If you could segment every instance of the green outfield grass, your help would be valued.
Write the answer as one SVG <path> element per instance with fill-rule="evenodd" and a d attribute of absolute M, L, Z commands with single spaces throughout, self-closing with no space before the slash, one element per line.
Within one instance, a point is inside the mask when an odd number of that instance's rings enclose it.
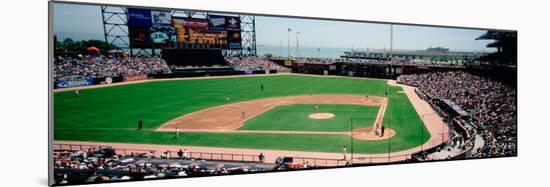
<path fill-rule="evenodd" d="M 368 118 L 353 126 L 354 128 L 372 126 L 374 123 L 379 107 L 372 106 L 356 105 L 328 104 L 321 104 L 317 105 L 311 104 L 296 104 L 290 105 L 278 106 L 255 117 L 246 121 L 242 127 L 238 130 L 264 130 L 287 131 L 312 131 L 335 132 L 341 132 L 350 131 L 351 118 Z M 319 112 L 325 112 L 334 114 L 335 117 L 328 119 L 310 119 L 308 116 L 314 112 L 314 107 L 319 105 Z"/>
<path fill-rule="evenodd" d="M 350 143 L 350 136 L 338 135 L 247 134 L 205 133 L 184 133 L 180 139 L 173 139 L 173 133 L 153 131 L 160 125 L 182 115 L 214 106 L 225 104 L 225 97 L 231 97 L 233 102 L 237 102 L 262 98 L 310 94 L 310 89 L 315 94 L 348 94 L 382 96 L 388 90 L 389 101 L 385 117 L 392 120 L 384 120 L 385 125 L 395 130 L 398 134 L 389 140 L 377 141 L 363 141 L 355 140 L 353 145 L 355 153 L 383 153 L 388 151 L 388 142 L 391 146 L 391 151 L 399 151 L 417 146 L 431 137 L 405 94 L 397 92 L 403 90 L 399 87 L 388 87 L 385 80 L 320 77 L 293 75 L 278 75 L 276 76 L 263 76 L 228 78 L 159 81 L 100 88 L 80 90 L 80 97 L 75 96 L 72 91 L 54 93 L 54 140 L 61 140 L 160 144 L 224 147 L 331 152 L 340 152 L 342 146 Z M 144 121 L 144 131 L 135 131 L 138 119 Z M 264 91 L 260 90 L 260 85 L 264 85 Z"/>

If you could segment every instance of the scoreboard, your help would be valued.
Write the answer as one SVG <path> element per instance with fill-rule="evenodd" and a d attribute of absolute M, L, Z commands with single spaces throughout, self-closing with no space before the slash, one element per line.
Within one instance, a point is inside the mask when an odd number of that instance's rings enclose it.
<path fill-rule="evenodd" d="M 232 49 L 242 49 L 240 17 L 216 15 L 208 15 L 207 19 L 203 19 L 180 17 L 173 17 L 169 11 L 160 11 L 144 9 L 128 8 L 128 25 L 130 34 L 130 46 L 134 48 L 151 48 L 168 47 L 189 48 L 209 48 Z"/>

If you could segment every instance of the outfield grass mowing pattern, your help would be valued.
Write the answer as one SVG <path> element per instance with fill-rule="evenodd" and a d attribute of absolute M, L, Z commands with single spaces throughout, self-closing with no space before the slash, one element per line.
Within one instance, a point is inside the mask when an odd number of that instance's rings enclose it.
<path fill-rule="evenodd" d="M 179 80 L 169 80 L 91 89 L 80 90 L 80 97 L 75 96 L 72 91 L 54 93 L 54 140 L 61 140 L 136 143 L 202 146 L 245 148 L 326 152 L 340 152 L 342 145 L 351 146 L 349 136 L 339 135 L 304 135 L 282 134 L 238 134 L 216 133 L 183 133 L 180 139 L 173 139 L 173 133 L 153 131 L 159 126 L 177 117 L 196 111 L 223 104 L 226 97 L 232 97 L 232 102 L 236 102 L 264 98 L 298 95 L 307 95 L 311 91 L 315 94 L 346 94 L 383 96 L 388 87 L 385 80 L 339 78 L 292 75 Z M 409 149 L 429 140 L 430 136 L 405 94 L 397 92 L 403 90 L 399 87 L 389 87 L 388 91 L 389 101 L 385 116 L 384 124 L 397 132 L 396 136 L 388 140 L 372 141 L 355 140 L 353 147 L 355 153 L 383 153 L 388 151 L 388 142 L 391 143 L 391 152 Z M 144 131 L 135 131 L 138 119 L 144 121 Z M 264 91 L 260 90 L 260 85 L 264 85 Z"/>

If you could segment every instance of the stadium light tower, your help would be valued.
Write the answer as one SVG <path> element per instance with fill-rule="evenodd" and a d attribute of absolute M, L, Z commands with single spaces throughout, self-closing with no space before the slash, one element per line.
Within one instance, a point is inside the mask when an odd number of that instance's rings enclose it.
<path fill-rule="evenodd" d="M 130 45 L 130 34 L 128 24 L 128 9 L 124 7 L 110 6 L 101 6 L 101 12 L 103 24 L 105 42 L 116 46 L 118 51 L 123 51 L 127 50 L 129 52 L 130 56 L 134 56 L 134 52 Z M 139 48 L 136 55 L 141 55 L 150 56 L 155 53 L 153 47 L 149 48 Z"/>
<path fill-rule="evenodd" d="M 256 36 L 255 29 L 255 16 L 249 15 L 240 15 L 241 23 L 241 31 L 242 39 L 244 39 L 242 46 L 241 55 L 252 56 L 257 56 Z"/>
<path fill-rule="evenodd" d="M 104 39 L 106 43 L 111 44 L 117 47 L 117 50 L 123 51 L 124 50 L 129 50 L 130 55 L 132 55 L 132 51 L 130 48 L 129 40 L 130 40 L 129 36 L 128 23 L 128 13 L 127 9 L 122 7 L 106 6 L 101 6 L 101 11 L 102 19 L 104 34 Z"/>

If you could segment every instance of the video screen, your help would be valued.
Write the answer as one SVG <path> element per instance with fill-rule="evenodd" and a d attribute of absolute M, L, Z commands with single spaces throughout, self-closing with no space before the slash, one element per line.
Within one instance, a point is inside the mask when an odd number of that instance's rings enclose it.
<path fill-rule="evenodd" d="M 54 49 L 50 61 L 52 137 L 50 155 L 50 184 L 57 186 L 288 171 L 503 157 L 517 156 L 517 31 L 505 30 L 310 18 L 301 18 L 208 11 L 61 2 L 50 2 L 53 20 L 50 47 Z"/>

